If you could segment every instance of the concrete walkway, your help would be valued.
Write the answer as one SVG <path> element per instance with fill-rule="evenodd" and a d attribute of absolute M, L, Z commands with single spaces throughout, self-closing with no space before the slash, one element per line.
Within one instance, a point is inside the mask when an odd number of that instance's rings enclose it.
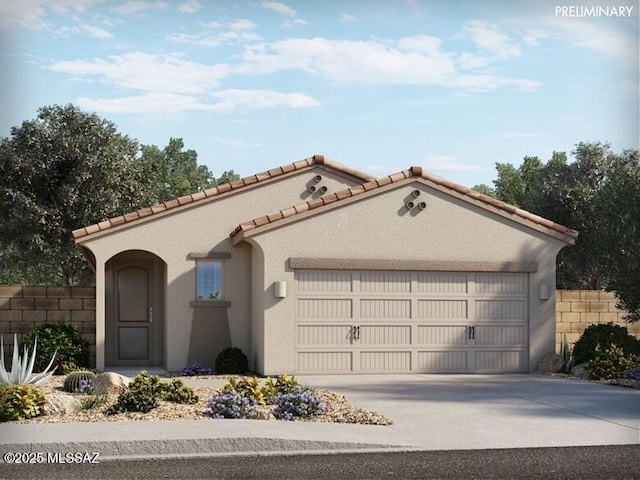
<path fill-rule="evenodd" d="M 176 455 L 263 455 L 287 452 L 323 452 L 375 450 L 443 450 L 640 444 L 640 391 L 582 381 L 531 375 L 372 375 L 368 376 L 299 376 L 300 383 L 318 388 L 325 388 L 344 395 L 356 406 L 381 413 L 394 421 L 392 426 L 378 426 L 254 420 L 204 420 L 63 424 L 0 424 L 0 452 L 99 452 L 101 458 L 142 457 Z M 192 385 L 220 385 L 224 381 L 193 378 L 186 382 Z"/>

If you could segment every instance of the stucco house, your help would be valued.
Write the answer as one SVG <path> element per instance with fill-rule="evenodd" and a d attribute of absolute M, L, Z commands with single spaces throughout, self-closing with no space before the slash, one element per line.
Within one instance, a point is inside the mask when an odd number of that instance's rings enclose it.
<path fill-rule="evenodd" d="M 195 361 L 211 366 L 221 349 L 236 345 L 248 355 L 251 369 L 262 374 L 425 372 L 526 372 L 533 368 L 541 357 L 555 350 L 555 257 L 562 247 L 574 244 L 578 232 L 427 173 L 417 166 L 379 180 L 318 155 L 224 185 L 73 231 L 73 236 L 96 271 L 96 368 L 153 367 L 176 371 Z"/>

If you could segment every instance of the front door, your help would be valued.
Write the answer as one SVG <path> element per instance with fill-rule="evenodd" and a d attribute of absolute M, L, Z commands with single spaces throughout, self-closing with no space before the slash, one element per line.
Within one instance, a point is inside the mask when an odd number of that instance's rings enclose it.
<path fill-rule="evenodd" d="M 160 298 L 161 294 L 157 284 L 156 262 L 152 259 L 123 259 L 114 260 L 113 271 L 113 284 L 112 323 L 110 335 L 112 343 L 112 358 L 116 366 L 159 366 L 162 361 L 160 357 L 162 349 L 161 340 L 160 310 L 162 303 Z"/>

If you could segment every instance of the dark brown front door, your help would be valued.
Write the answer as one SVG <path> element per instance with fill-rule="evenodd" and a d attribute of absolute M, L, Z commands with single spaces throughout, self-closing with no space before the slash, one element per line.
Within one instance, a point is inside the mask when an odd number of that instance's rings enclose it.
<path fill-rule="evenodd" d="M 107 349 L 111 352 L 109 356 L 115 366 L 160 366 L 162 362 L 162 290 L 159 285 L 157 261 L 149 258 L 120 258 L 113 261 L 112 282 L 111 320 L 107 340 L 112 345 Z"/>

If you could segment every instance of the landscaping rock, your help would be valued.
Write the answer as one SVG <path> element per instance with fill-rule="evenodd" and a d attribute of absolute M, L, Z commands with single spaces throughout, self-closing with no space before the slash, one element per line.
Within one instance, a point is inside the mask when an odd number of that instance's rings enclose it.
<path fill-rule="evenodd" d="M 588 378 L 588 376 L 586 372 L 586 367 L 587 363 L 580 363 L 582 364 L 575 365 L 571 370 L 571 375 L 576 377 L 583 378 Z"/>
<path fill-rule="evenodd" d="M 112 372 L 104 372 L 97 375 L 93 381 L 94 391 L 97 394 L 121 393 L 128 387 L 130 380 L 128 377 Z"/>
<path fill-rule="evenodd" d="M 45 402 L 43 409 L 45 415 L 66 414 L 81 410 L 81 403 L 79 399 L 71 395 L 59 393 L 54 393 L 45 395 Z"/>
<path fill-rule="evenodd" d="M 558 373 L 562 368 L 563 364 L 563 360 L 559 355 L 555 354 L 549 354 L 541 359 L 538 363 L 536 367 L 536 372 L 540 373 L 551 374 Z"/>

